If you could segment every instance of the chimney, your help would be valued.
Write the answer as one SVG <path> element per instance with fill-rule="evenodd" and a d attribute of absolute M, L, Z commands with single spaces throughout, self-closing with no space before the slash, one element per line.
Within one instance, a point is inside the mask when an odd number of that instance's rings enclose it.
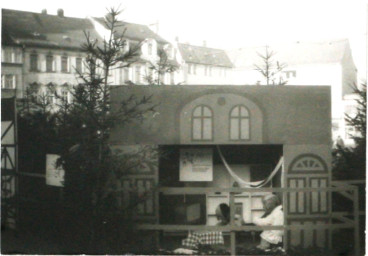
<path fill-rule="evenodd" d="M 43 14 L 47 14 L 47 9 L 42 9 L 41 13 Z"/>
<path fill-rule="evenodd" d="M 160 33 L 159 32 L 159 20 L 157 20 L 156 23 L 156 34 Z"/>
<path fill-rule="evenodd" d="M 203 47 L 207 47 L 207 43 L 205 39 L 203 42 Z"/>
<path fill-rule="evenodd" d="M 64 10 L 60 8 L 60 9 L 57 10 L 57 16 L 62 17 L 64 17 Z"/>

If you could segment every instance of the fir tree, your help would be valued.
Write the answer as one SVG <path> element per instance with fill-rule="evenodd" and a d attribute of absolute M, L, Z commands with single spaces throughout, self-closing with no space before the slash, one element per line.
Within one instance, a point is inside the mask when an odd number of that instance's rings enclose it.
<path fill-rule="evenodd" d="M 353 138 L 354 142 L 354 147 L 350 148 L 342 146 L 338 146 L 333 152 L 333 174 L 336 179 L 365 179 L 366 175 L 366 113 L 367 109 L 366 84 L 362 84 L 361 88 L 354 86 L 354 93 L 360 97 L 356 100 L 357 104 L 356 114 L 350 115 L 346 115 L 345 119 L 348 126 L 354 127 L 354 133 L 349 135 Z"/>

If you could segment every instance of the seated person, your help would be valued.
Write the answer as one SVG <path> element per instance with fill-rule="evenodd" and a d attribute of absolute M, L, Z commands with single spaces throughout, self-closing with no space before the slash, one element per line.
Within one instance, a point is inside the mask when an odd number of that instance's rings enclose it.
<path fill-rule="evenodd" d="M 220 221 L 215 225 L 220 226 L 221 226 L 229 224 L 230 220 L 230 208 L 227 204 L 223 203 L 221 203 L 221 204 L 217 206 L 215 213 L 216 213 L 217 220 Z"/>
<path fill-rule="evenodd" d="M 284 215 L 282 210 L 282 206 L 278 197 L 278 196 L 271 194 L 265 196 L 262 201 L 265 212 L 263 216 L 254 220 L 254 224 L 261 226 L 280 226 L 284 224 Z M 261 233 L 261 241 L 257 248 L 264 250 L 269 249 L 271 245 L 276 245 L 282 242 L 283 230 L 266 230 Z"/>
<path fill-rule="evenodd" d="M 195 232 L 189 232 L 188 237 L 182 241 L 182 245 L 188 249 L 198 249 L 200 245 L 203 246 L 210 246 L 214 249 L 225 249 L 222 247 L 224 244 L 224 239 L 221 231 L 197 231 Z M 229 224 L 230 220 L 230 209 L 228 205 L 224 203 L 221 204 L 216 207 L 216 217 L 219 222 L 215 225 L 221 226 Z"/>

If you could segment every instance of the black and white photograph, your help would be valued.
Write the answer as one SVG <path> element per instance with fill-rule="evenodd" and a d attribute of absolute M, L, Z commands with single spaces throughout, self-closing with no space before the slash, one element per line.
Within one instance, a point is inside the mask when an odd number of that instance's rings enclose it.
<path fill-rule="evenodd" d="M 366 254 L 366 119 L 368 63 L 368 0 L 259 0 L 255 1 L 227 0 L 121 0 L 89 1 L 3 0 L 1 4 L 1 255 L 253 255 L 296 256 L 360 256 Z"/>

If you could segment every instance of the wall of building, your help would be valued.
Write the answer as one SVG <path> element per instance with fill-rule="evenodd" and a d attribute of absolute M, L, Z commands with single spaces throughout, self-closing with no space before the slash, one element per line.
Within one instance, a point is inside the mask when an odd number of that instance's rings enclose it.
<path fill-rule="evenodd" d="M 311 187 L 318 188 L 326 188 L 331 186 L 331 147 L 328 145 L 317 145 L 305 144 L 303 145 L 284 145 L 283 151 L 285 172 L 284 179 L 284 183 L 286 187 L 295 188 Z M 327 224 L 328 222 L 328 217 L 331 212 L 331 193 L 327 192 L 323 192 L 289 193 L 284 195 L 285 207 L 284 211 L 288 213 L 286 219 L 289 224 Z M 287 242 L 288 246 L 301 246 L 305 248 L 312 246 L 316 246 L 324 248 L 328 246 L 329 234 L 327 230 L 321 230 L 317 231 L 309 230 L 296 230 L 292 231 L 288 231 L 287 238 Z M 318 215 L 318 217 L 311 217 L 314 215 Z"/>
<path fill-rule="evenodd" d="M 1 63 L 2 93 L 1 98 L 7 98 L 16 96 L 17 98 L 21 98 L 23 95 L 23 49 L 20 47 L 3 46 L 1 50 L 2 54 Z M 8 88 L 9 82 L 11 81 L 5 82 L 6 79 L 10 80 L 12 77 L 12 88 Z"/>
<path fill-rule="evenodd" d="M 150 70 L 151 65 L 147 62 L 142 62 L 140 63 L 133 63 L 127 67 L 121 68 L 117 67 L 111 70 L 112 77 L 110 81 L 112 85 L 120 85 L 127 84 L 128 80 L 136 84 L 149 84 L 147 79 L 151 74 L 154 79 L 158 78 L 154 71 Z M 165 73 L 161 79 L 162 82 L 167 85 L 180 83 L 179 70 L 171 73 Z M 139 69 L 139 72 L 136 71 Z"/>
<path fill-rule="evenodd" d="M 198 84 L 205 85 L 212 85 L 231 84 L 232 69 L 227 67 L 222 67 L 210 65 L 193 64 L 189 63 L 185 63 L 180 67 L 183 71 L 183 81 L 188 85 Z M 189 72 L 189 66 L 191 67 Z"/>
<path fill-rule="evenodd" d="M 180 114 L 184 106 L 200 96 L 212 94 L 236 94 L 245 98 L 257 105 L 263 114 L 263 129 L 262 142 L 255 142 L 266 144 L 325 144 L 331 146 L 331 124 L 330 87 L 292 86 L 277 87 L 233 86 L 168 86 L 154 87 L 135 86 L 121 87 L 112 88 L 112 107 L 114 112 L 123 99 L 133 94 L 139 97 L 152 95 L 152 104 L 158 104 L 154 113 L 147 113 L 147 117 L 144 121 L 130 124 L 123 127 L 118 126 L 112 131 L 111 138 L 112 143 L 132 144 L 141 143 L 164 144 L 181 144 L 180 135 L 183 128 L 180 124 Z M 229 140 L 220 142 L 231 145 L 234 141 Z M 228 138 L 228 134 L 222 134 L 221 138 Z M 202 143 L 213 144 L 217 143 L 209 141 Z M 219 128 L 224 124 L 218 123 Z"/>
<path fill-rule="evenodd" d="M 76 63 L 76 58 L 83 58 L 83 54 L 77 51 L 55 50 L 50 49 L 34 48 L 28 48 L 25 50 L 24 67 L 24 82 L 27 87 L 30 84 L 35 82 L 40 83 L 45 85 L 51 82 L 59 85 L 66 83 L 74 85 L 78 83 L 77 78 L 77 72 L 75 71 Z M 50 53 L 54 58 L 54 71 L 50 72 L 46 71 L 46 57 Z M 31 56 L 35 52 L 38 56 L 38 71 L 32 71 L 30 62 Z M 61 71 L 61 56 L 68 56 L 68 71 L 66 72 Z M 86 71 L 84 66 L 82 63 L 82 70 Z"/>
<path fill-rule="evenodd" d="M 2 93 L 1 97 L 3 98 L 7 98 L 16 96 L 17 98 L 21 98 L 23 95 L 23 83 L 22 68 L 22 64 L 2 64 L 1 72 L 2 78 Z M 9 75 L 15 76 L 15 86 L 13 89 L 7 88 L 3 88 L 4 84 L 5 86 L 5 80 L 8 74 Z"/>

